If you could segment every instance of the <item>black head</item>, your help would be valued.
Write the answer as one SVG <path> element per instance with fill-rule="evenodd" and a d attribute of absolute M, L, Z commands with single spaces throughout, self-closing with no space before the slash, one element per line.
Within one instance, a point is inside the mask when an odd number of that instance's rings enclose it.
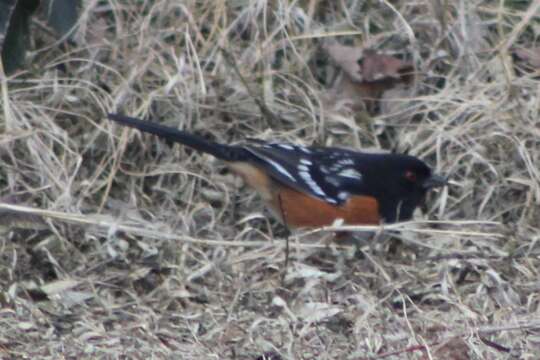
<path fill-rule="evenodd" d="M 369 158 L 362 162 L 366 164 L 360 168 L 363 175 L 363 180 L 380 204 L 380 212 L 385 222 L 405 221 L 411 218 L 416 207 L 422 203 L 428 190 L 432 188 L 447 185 L 446 179 L 438 175 L 433 174 L 431 169 L 424 162 L 417 158 L 412 156 L 395 154 L 379 154 L 377 155 L 368 155 Z"/>

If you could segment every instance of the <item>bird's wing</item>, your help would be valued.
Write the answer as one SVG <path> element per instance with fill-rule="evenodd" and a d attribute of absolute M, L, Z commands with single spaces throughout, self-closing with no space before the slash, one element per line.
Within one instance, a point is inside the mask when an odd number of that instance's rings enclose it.
<path fill-rule="evenodd" d="M 339 205 L 346 201 L 351 194 L 362 194 L 363 185 L 362 174 L 356 165 L 357 160 L 353 151 L 336 148 L 326 148 L 306 147 L 297 145 L 278 143 L 267 143 L 260 145 L 246 145 L 242 147 L 253 156 L 252 161 L 259 167 L 263 168 L 274 179 L 299 191 L 321 199 L 329 203 Z"/>

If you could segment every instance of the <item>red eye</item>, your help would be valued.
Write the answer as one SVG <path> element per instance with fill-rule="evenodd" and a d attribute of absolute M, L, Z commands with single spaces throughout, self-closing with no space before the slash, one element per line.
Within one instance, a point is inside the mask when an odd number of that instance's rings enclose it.
<path fill-rule="evenodd" d="M 406 179 L 412 182 L 416 182 L 417 180 L 417 176 L 415 172 L 408 170 L 410 171 L 406 171 L 405 176 Z"/>

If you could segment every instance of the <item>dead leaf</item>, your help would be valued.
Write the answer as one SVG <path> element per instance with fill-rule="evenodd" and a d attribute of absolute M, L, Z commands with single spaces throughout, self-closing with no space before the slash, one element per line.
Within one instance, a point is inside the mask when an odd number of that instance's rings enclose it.
<path fill-rule="evenodd" d="M 512 52 L 518 60 L 520 60 L 525 63 L 526 66 L 535 70 L 540 70 L 540 46 L 535 48 L 528 49 L 524 48 L 515 48 Z"/>
<path fill-rule="evenodd" d="M 367 48 L 364 49 L 355 47 L 345 46 L 335 42 L 324 43 L 323 47 L 332 59 L 348 76 L 353 82 L 369 82 L 367 83 L 377 82 L 388 78 L 393 79 L 406 80 L 406 77 L 413 69 L 412 63 L 397 58 L 389 55 L 377 53 L 375 50 Z"/>
<path fill-rule="evenodd" d="M 354 111 L 366 110 L 371 113 L 376 113 L 378 102 L 384 92 L 401 83 L 408 83 L 412 80 L 413 68 L 412 64 L 392 56 L 378 53 L 374 50 L 368 48 L 364 49 L 342 45 L 336 42 L 324 43 L 323 47 L 339 68 L 343 71 L 343 75 L 336 80 L 325 99 L 329 108 L 337 110 L 345 104 Z"/>
<path fill-rule="evenodd" d="M 363 79 L 360 66 L 357 61 L 362 58 L 363 50 L 360 48 L 351 47 L 342 45 L 336 42 L 327 42 L 323 44 L 323 48 L 337 65 L 339 67 L 348 75 L 351 80 L 361 82 Z"/>
<path fill-rule="evenodd" d="M 463 360 L 469 360 L 469 347 L 466 341 L 459 337 L 455 337 L 450 339 L 444 343 L 440 345 L 433 346 L 431 350 L 431 355 L 436 359 Z M 426 354 L 421 357 L 422 360 L 431 358 Z"/>
<path fill-rule="evenodd" d="M 361 69 L 360 71 L 366 82 L 374 82 L 388 78 L 401 79 L 404 72 L 412 70 L 412 65 L 394 57 L 386 55 L 377 54 L 374 50 L 366 49 L 362 58 L 357 61 Z"/>

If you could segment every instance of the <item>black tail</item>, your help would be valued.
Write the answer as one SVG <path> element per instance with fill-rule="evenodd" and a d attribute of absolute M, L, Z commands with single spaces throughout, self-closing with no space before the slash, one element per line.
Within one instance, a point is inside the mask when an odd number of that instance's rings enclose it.
<path fill-rule="evenodd" d="M 228 161 L 234 161 L 241 160 L 245 155 L 245 150 L 240 147 L 225 145 L 209 141 L 199 136 L 188 133 L 171 127 L 160 125 L 154 122 L 146 121 L 131 117 L 119 114 L 108 113 L 108 118 L 123 125 L 138 129 L 138 130 L 149 133 L 170 141 L 180 143 L 202 152 L 208 153 L 220 159 Z"/>

